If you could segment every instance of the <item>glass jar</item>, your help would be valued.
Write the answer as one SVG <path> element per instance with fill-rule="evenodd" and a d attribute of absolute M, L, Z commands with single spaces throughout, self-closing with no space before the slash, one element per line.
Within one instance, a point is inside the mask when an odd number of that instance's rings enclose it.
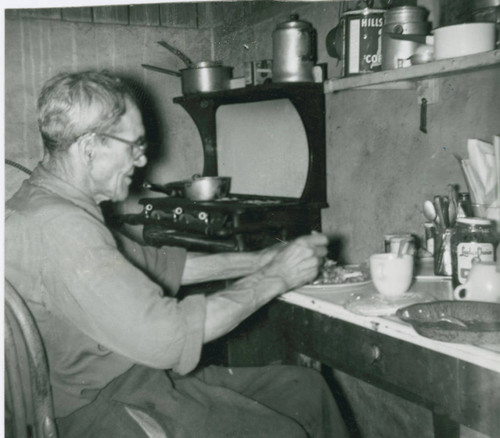
<path fill-rule="evenodd" d="M 458 218 L 456 225 L 452 232 L 451 239 L 452 283 L 454 288 L 466 282 L 472 265 L 479 262 L 492 262 L 496 260 L 495 251 L 498 243 L 498 239 L 493 222 L 487 219 L 472 217 L 466 218 Z"/>

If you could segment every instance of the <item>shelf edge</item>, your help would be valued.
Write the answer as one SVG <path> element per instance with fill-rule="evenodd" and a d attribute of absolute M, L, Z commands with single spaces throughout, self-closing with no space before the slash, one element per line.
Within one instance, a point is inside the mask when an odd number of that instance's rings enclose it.
<path fill-rule="evenodd" d="M 332 78 L 325 81 L 324 86 L 324 90 L 325 94 L 351 89 L 376 85 L 394 83 L 405 81 L 418 80 L 464 72 L 487 67 L 500 66 L 500 50 L 496 50 L 487 52 L 455 58 L 436 61 L 426 64 L 418 65 L 394 70 L 390 70 L 339 79 Z"/>

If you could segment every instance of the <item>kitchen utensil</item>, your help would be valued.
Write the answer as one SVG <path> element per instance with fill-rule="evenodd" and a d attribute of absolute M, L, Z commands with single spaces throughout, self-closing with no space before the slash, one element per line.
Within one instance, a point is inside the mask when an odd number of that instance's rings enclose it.
<path fill-rule="evenodd" d="M 496 262 L 483 262 L 472 265 L 468 278 L 465 284 L 457 286 L 454 291 L 454 299 L 459 300 L 468 300 L 490 302 L 496 302 L 500 303 L 500 273 L 496 271 Z"/>
<path fill-rule="evenodd" d="M 465 23 L 454 25 L 441 27 L 434 30 L 434 51 L 436 60 L 458 57 L 487 51 L 495 49 L 495 23 Z"/>
<path fill-rule="evenodd" d="M 208 201 L 224 197 L 228 194 L 230 189 L 231 177 L 207 176 L 193 175 L 191 179 L 173 182 L 163 185 L 153 184 L 146 181 L 142 186 L 147 189 L 164 193 L 170 196 L 183 197 L 195 201 Z"/>
<path fill-rule="evenodd" d="M 316 55 L 315 38 L 315 32 L 310 22 L 299 20 L 299 15 L 291 15 L 289 21 L 278 24 L 272 35 L 273 47 L 273 65 L 272 72 L 273 82 L 314 82 L 313 69 Z"/>
<path fill-rule="evenodd" d="M 154 66 L 147 64 L 141 64 L 143 68 L 170 75 L 181 78 L 182 94 L 188 95 L 229 89 L 232 76 L 233 67 L 224 66 L 221 61 L 204 61 L 193 63 L 190 58 L 174 47 L 163 41 L 158 41 L 158 44 L 165 48 L 181 59 L 186 64 L 186 68 L 177 71 Z"/>
<path fill-rule="evenodd" d="M 444 208 L 443 204 L 443 200 L 442 196 L 438 195 L 434 196 L 434 205 L 436 212 L 437 217 L 438 219 L 438 223 L 437 223 L 440 228 L 445 229 L 446 227 L 445 217 L 443 212 Z"/>
<path fill-rule="evenodd" d="M 442 316 L 438 321 L 438 322 L 442 322 L 441 321 L 453 324 L 459 326 L 459 327 L 468 328 L 467 324 L 466 324 L 462 321 L 460 319 L 450 316 Z"/>
<path fill-rule="evenodd" d="M 396 316 L 412 325 L 420 335 L 440 341 L 471 344 L 496 344 L 500 342 L 500 304 L 471 301 L 434 301 L 436 302 L 414 304 L 400 309 L 396 312 Z"/>
<path fill-rule="evenodd" d="M 178 49 L 170 45 L 164 41 L 159 41 L 156 43 L 165 48 L 177 56 L 185 63 L 186 67 L 194 67 L 194 64 L 192 60 L 186 55 Z"/>
<path fill-rule="evenodd" d="M 388 234 L 384 235 L 384 249 L 386 253 L 393 253 L 397 254 L 401 251 L 405 252 L 403 253 L 413 254 L 415 247 L 415 239 L 413 235 L 408 233 L 403 234 Z"/>
<path fill-rule="evenodd" d="M 449 184 L 448 187 L 448 196 L 450 201 L 449 202 L 448 213 L 449 217 L 450 227 L 454 227 L 456 222 L 458 209 L 458 192 L 456 186 Z"/>
<path fill-rule="evenodd" d="M 452 276 L 451 250 L 451 229 L 441 226 L 437 227 L 434 239 L 434 274 L 438 276 Z"/>
<path fill-rule="evenodd" d="M 384 20 L 384 25 L 382 29 L 382 70 L 390 70 L 405 67 L 405 61 L 409 64 L 407 60 L 412 56 L 420 45 L 426 43 L 425 36 L 429 33 L 430 23 L 426 21 L 427 11 L 425 8 L 416 6 L 401 6 L 391 8 L 385 13 Z"/>
<path fill-rule="evenodd" d="M 436 211 L 436 210 L 432 201 L 426 200 L 425 202 L 424 200 L 423 212 L 426 219 L 432 222 L 435 222 L 437 216 Z"/>
<path fill-rule="evenodd" d="M 231 177 L 215 177 L 194 175 L 191 180 L 186 181 L 184 188 L 186 196 L 189 199 L 199 201 L 204 201 L 216 199 L 224 197 L 228 194 L 230 189 Z"/>
<path fill-rule="evenodd" d="M 443 196 L 442 198 L 442 202 L 444 222 L 445 227 L 448 228 L 450 227 L 449 208 L 449 202 L 450 204 L 449 197 L 447 196 Z"/>

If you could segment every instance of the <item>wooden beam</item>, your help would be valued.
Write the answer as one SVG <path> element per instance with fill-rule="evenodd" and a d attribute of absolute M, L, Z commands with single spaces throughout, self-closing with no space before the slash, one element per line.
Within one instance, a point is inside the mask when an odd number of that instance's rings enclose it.
<path fill-rule="evenodd" d="M 160 26 L 160 5 L 156 4 L 134 5 L 129 6 L 129 15 L 130 25 L 135 25 Z"/>

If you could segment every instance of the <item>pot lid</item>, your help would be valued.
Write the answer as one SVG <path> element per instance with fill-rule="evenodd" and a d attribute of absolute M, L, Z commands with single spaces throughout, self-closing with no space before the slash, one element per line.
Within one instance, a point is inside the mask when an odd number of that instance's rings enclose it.
<path fill-rule="evenodd" d="M 299 19 L 299 15 L 297 14 L 294 14 L 290 15 L 290 20 L 285 22 L 279 23 L 276 28 L 277 30 L 280 29 L 310 29 L 312 28 L 312 24 L 306 21 L 300 20 Z"/>
<path fill-rule="evenodd" d="M 213 67 L 217 67 L 222 66 L 222 61 L 201 61 L 196 63 L 190 68 L 200 68 Z"/>
<path fill-rule="evenodd" d="M 388 10 L 384 9 L 379 9 L 363 8 L 365 9 L 355 10 L 350 10 L 343 13 L 342 16 L 359 15 L 366 15 L 378 13 L 384 13 Z"/>

